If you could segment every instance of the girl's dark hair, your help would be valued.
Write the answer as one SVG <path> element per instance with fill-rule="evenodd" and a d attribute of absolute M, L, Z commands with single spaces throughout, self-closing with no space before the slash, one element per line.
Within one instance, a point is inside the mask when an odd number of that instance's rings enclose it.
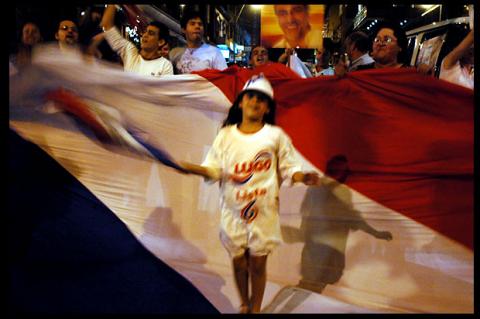
<path fill-rule="evenodd" d="M 276 102 L 271 98 L 267 95 L 261 92 L 254 90 L 248 90 L 240 92 L 236 99 L 230 108 L 227 117 L 223 122 L 222 127 L 230 125 L 238 124 L 242 122 L 242 109 L 238 106 L 243 97 L 247 93 L 254 93 L 268 101 L 268 106 L 269 112 L 265 114 L 263 119 L 264 123 L 269 123 L 267 124 L 275 125 L 275 120 Z"/>

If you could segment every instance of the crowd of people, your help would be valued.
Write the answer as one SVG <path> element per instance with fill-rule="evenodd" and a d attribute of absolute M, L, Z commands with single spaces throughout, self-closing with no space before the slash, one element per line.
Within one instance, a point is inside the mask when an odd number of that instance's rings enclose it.
<path fill-rule="evenodd" d="M 131 41 L 123 37 L 115 24 L 116 5 L 107 5 L 103 13 L 93 31 L 97 30 L 97 34 L 92 34 L 86 44 L 80 43 L 80 30 L 75 20 L 63 20 L 59 22 L 58 28 L 55 32 L 55 38 L 61 51 L 72 49 L 97 58 L 102 59 L 103 55 L 99 47 L 106 42 L 111 50 L 120 58 L 118 62 L 122 64 L 125 71 L 151 76 L 159 76 L 173 74 L 183 74 L 206 69 L 215 69 L 222 70 L 227 68 L 227 64 L 219 49 L 215 46 L 209 44 L 204 41 L 204 19 L 198 11 L 186 11 L 183 15 L 181 21 L 181 27 L 186 39 L 186 47 L 171 48 L 168 28 L 162 23 L 155 21 L 150 22 L 140 36 L 140 49 Z M 10 58 L 10 74 L 14 74 L 30 63 L 33 47 L 43 41 L 38 25 L 33 22 L 26 22 L 23 27 L 21 40 L 16 51 Z M 88 30 L 90 34 L 93 30 Z"/>
<path fill-rule="evenodd" d="M 394 68 L 406 68 L 410 66 L 407 60 L 407 38 L 404 30 L 392 22 L 386 21 L 379 24 L 372 40 L 363 31 L 354 31 L 347 36 L 343 44 L 343 53 L 335 52 L 331 53 L 324 48 L 317 48 L 315 62 L 311 67 L 311 76 L 332 75 L 343 76 L 350 72 L 371 69 Z M 441 62 L 440 79 L 472 89 L 474 88 L 474 56 L 473 52 L 474 34 L 473 28 L 468 34 Z M 277 61 L 281 63 L 288 63 L 290 55 L 295 54 L 295 49 L 287 48 Z M 417 71 L 426 75 L 432 75 L 432 70 L 422 65 L 418 65 Z"/>
<path fill-rule="evenodd" d="M 225 69 L 229 66 L 218 48 L 204 41 L 204 19 L 199 12 L 187 10 L 182 16 L 180 25 L 186 41 L 186 46 L 172 48 L 168 27 L 158 21 L 152 21 L 141 34 L 139 50 L 132 41 L 125 39 L 115 25 L 115 14 L 118 9 L 117 5 L 108 5 L 103 12 L 97 9 L 92 10 L 89 23 L 81 31 L 75 21 L 66 19 L 59 22 L 55 37 L 61 50 L 75 49 L 99 59 L 106 59 L 121 63 L 126 71 L 152 76 L 159 76 L 171 74 L 183 74 L 206 69 Z M 304 63 L 309 68 L 311 76 L 335 75 L 342 76 L 350 72 L 369 69 L 410 67 L 407 59 L 407 38 L 404 30 L 395 24 L 385 21 L 379 25 L 372 40 L 364 31 L 355 31 L 345 37 L 341 52 L 333 52 L 322 46 L 312 46 L 315 50 L 315 63 Z M 473 89 L 474 61 L 473 49 L 474 33 L 473 28 L 465 39 L 445 57 L 441 64 L 439 78 L 454 83 Z M 275 5 L 275 12 L 285 33 L 284 45 L 285 51 L 276 62 L 288 65 L 291 56 L 296 54 L 293 43 L 301 34 L 303 39 L 309 33 L 308 16 L 308 6 L 300 5 Z M 44 41 L 38 24 L 30 21 L 23 25 L 20 42 L 15 53 L 10 57 L 10 74 L 15 73 L 30 62 L 33 47 Z M 268 48 L 260 45 L 253 45 L 250 54 L 248 67 L 253 68 L 275 62 L 270 60 Z M 426 75 L 432 74 L 431 69 L 421 65 L 416 70 Z M 105 55 L 112 51 L 117 59 Z"/>
<path fill-rule="evenodd" d="M 250 79 L 233 104 L 226 120 L 203 164 L 182 163 L 184 170 L 212 180 L 222 180 L 222 195 L 229 204 L 222 207 L 222 225 L 221 240 L 232 259 L 236 283 L 242 302 L 240 309 L 241 313 L 259 312 L 265 287 L 267 256 L 280 241 L 278 211 L 275 201 L 278 195 L 279 171 L 270 167 L 279 167 L 283 178 L 309 185 L 319 184 L 319 175 L 311 172 L 302 172 L 301 166 L 294 158 L 290 139 L 281 129 L 275 126 L 275 101 L 272 88 L 267 79 L 260 76 Z M 195 11 L 186 11 L 181 18 L 181 28 L 185 36 L 186 46 L 172 49 L 167 26 L 155 21 L 150 22 L 142 32 L 139 49 L 129 40 L 125 39 L 115 25 L 116 5 L 108 5 L 101 16 L 96 20 L 101 31 L 91 37 L 86 46 L 79 44 L 79 29 L 76 22 L 69 20 L 61 20 L 54 35 L 60 50 L 76 50 L 97 58 L 103 58 L 98 46 L 105 41 L 120 58 L 125 71 L 156 77 L 175 74 L 185 74 L 206 69 L 225 70 L 227 63 L 218 48 L 204 41 L 204 20 L 201 14 Z M 312 76 L 344 76 L 348 73 L 371 69 L 398 68 L 410 67 L 406 60 L 407 38 L 404 30 L 389 22 L 384 22 L 377 28 L 372 41 L 366 33 L 355 31 L 347 36 L 344 43 L 344 52 L 334 59 L 334 54 L 321 47 L 316 49 L 316 62 L 312 67 Z M 473 89 L 473 29 L 467 36 L 442 62 L 441 78 Z M 241 177 L 232 172 L 226 180 L 222 173 L 240 163 L 249 163 L 252 167 L 251 157 L 256 159 L 255 166 L 267 176 L 264 180 L 256 180 L 252 186 L 268 200 L 261 201 L 263 206 L 248 206 L 239 218 L 233 217 L 233 211 L 238 211 L 244 203 L 236 203 L 233 197 L 238 196 L 238 185 L 248 182 L 235 180 Z M 29 63 L 33 47 L 42 42 L 41 31 L 36 24 L 29 22 L 23 26 L 21 42 L 16 53 L 10 58 L 10 74 L 18 72 Z M 268 48 L 259 45 L 251 47 L 250 68 L 255 68 L 274 63 L 288 63 L 295 50 L 286 45 L 285 53 L 275 62 L 269 59 Z M 275 9 L 278 16 L 297 17 L 307 14 L 303 5 L 287 6 L 277 5 Z M 277 144 L 281 146 L 281 155 L 269 147 Z M 259 224 L 251 223 L 255 218 L 264 222 Z M 249 277 L 252 287 L 250 295 L 248 290 Z M 262 164 L 257 161 L 259 156 Z"/>

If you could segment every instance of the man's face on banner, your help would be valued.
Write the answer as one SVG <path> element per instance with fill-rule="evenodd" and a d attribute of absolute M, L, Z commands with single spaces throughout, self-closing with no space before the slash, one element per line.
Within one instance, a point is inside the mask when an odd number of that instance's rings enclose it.
<path fill-rule="evenodd" d="M 306 6 L 298 4 L 299 5 L 275 5 L 274 7 L 275 13 L 278 19 L 278 22 L 286 38 L 294 40 L 298 39 L 302 39 L 308 31 L 309 21 L 308 10 Z"/>

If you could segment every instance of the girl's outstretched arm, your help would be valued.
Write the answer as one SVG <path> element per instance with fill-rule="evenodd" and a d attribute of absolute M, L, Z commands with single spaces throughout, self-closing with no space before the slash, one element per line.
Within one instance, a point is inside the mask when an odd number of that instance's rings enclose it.
<path fill-rule="evenodd" d="M 318 185 L 320 182 L 320 176 L 315 172 L 310 172 L 306 173 L 300 172 L 295 172 L 292 177 L 292 181 L 293 183 L 300 182 L 304 183 L 306 185 Z"/>
<path fill-rule="evenodd" d="M 204 178 L 212 180 L 216 180 L 220 179 L 221 175 L 217 170 L 207 167 L 187 162 L 180 162 L 180 166 L 181 166 L 187 171 L 192 174 L 203 176 Z"/>

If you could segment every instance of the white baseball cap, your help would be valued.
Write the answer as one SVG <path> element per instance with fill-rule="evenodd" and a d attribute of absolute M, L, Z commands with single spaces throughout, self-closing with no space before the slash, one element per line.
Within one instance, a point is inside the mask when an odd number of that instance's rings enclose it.
<path fill-rule="evenodd" d="M 246 83 L 241 92 L 246 91 L 258 91 L 265 94 L 272 99 L 274 98 L 273 88 L 272 87 L 270 83 L 264 75 L 263 73 L 258 74 L 260 75 L 255 75 L 250 78 Z"/>

